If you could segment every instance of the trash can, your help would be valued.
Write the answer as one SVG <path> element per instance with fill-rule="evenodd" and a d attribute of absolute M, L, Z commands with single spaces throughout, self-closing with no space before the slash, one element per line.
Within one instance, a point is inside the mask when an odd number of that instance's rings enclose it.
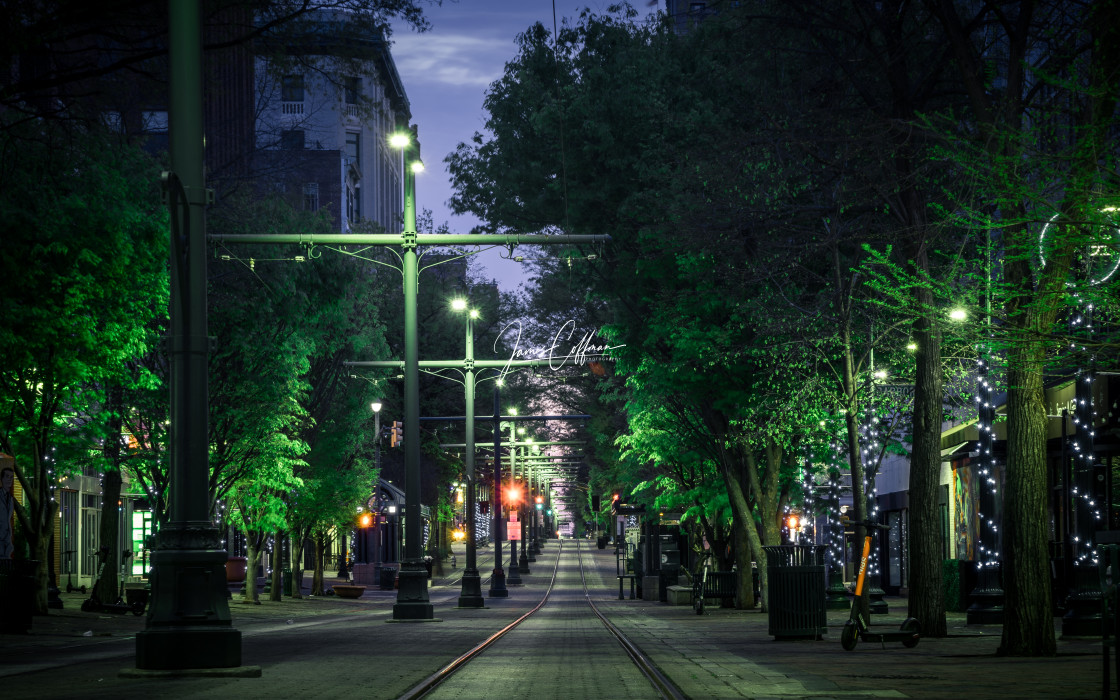
<path fill-rule="evenodd" d="M 394 586 L 397 568 L 393 567 L 381 566 L 380 573 L 379 590 L 393 590 Z"/>
<path fill-rule="evenodd" d="M 282 571 L 281 578 L 282 594 L 286 596 L 292 596 L 293 588 L 293 571 L 289 568 L 284 568 Z"/>
<path fill-rule="evenodd" d="M 662 564 L 659 574 L 659 583 L 658 600 L 661 602 L 668 602 L 668 587 L 678 585 L 679 573 L 681 567 L 677 564 Z"/>
<path fill-rule="evenodd" d="M 820 639 L 827 631 L 825 598 L 826 582 L 824 559 L 825 545 L 785 545 L 763 547 L 767 558 L 768 610 L 769 633 L 778 640 L 789 639 Z"/>

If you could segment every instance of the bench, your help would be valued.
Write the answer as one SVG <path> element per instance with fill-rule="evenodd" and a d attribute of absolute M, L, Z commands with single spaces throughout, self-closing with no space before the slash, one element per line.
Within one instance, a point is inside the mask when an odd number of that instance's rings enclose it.
<path fill-rule="evenodd" d="M 728 600 L 736 600 L 738 588 L 738 571 L 721 572 L 704 570 L 693 577 L 692 604 L 697 614 L 702 614 L 706 599 Z"/>
<path fill-rule="evenodd" d="M 619 594 L 618 599 L 620 600 L 624 599 L 623 592 L 623 579 L 629 579 L 630 585 L 630 595 L 629 597 L 632 601 L 635 597 L 635 574 L 630 573 L 628 574 L 621 574 L 617 575 L 619 582 Z"/>

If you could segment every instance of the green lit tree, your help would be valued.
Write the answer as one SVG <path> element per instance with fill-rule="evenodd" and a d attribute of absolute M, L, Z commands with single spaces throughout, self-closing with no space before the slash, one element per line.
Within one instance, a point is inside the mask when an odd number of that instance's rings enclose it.
<path fill-rule="evenodd" d="M 1012 656 L 1045 656 L 1055 654 L 1049 563 L 1047 517 L 1048 487 L 1046 455 L 1047 428 L 1043 381 L 1051 360 L 1063 346 L 1060 329 L 1072 298 L 1067 282 L 1079 283 L 1091 295 L 1081 263 L 1090 262 L 1099 231 L 1113 229 L 1115 222 L 1100 219 L 1118 188 L 1114 141 L 1120 73 L 1120 3 L 1110 0 L 1071 8 L 1066 3 L 1022 1 L 997 5 L 931 0 L 925 3 L 943 27 L 971 107 L 964 124 L 952 125 L 950 154 L 975 185 L 971 197 L 962 197 L 948 219 L 958 226 L 972 226 L 997 239 L 1002 258 L 993 294 L 994 333 L 1006 360 L 1008 442 L 1003 524 L 1003 586 L 1006 593 L 1001 651 Z M 1044 242 L 1045 265 L 1039 259 L 1041 229 L 1051 222 L 1054 235 Z"/>
<path fill-rule="evenodd" d="M 5 309 L 0 335 L 0 448 L 15 456 L 16 475 L 28 503 L 17 505 L 16 513 L 34 559 L 40 561 L 34 610 L 45 615 L 51 536 L 59 506 L 55 499 L 58 483 L 99 438 L 119 440 L 119 433 L 107 435 L 105 422 L 82 422 L 93 406 L 104 401 L 104 389 L 130 360 L 140 356 L 155 342 L 149 323 L 165 309 L 167 290 L 165 217 L 158 198 L 156 165 L 140 151 L 99 134 L 47 124 L 8 126 L 0 137 L 6 167 L 0 177 L 0 233 L 4 241 L 3 270 L 9 282 L 0 293 L 0 304 Z"/>

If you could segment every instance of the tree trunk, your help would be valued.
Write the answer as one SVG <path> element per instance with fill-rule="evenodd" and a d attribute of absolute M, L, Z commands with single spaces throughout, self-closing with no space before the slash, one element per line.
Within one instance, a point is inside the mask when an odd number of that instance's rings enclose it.
<path fill-rule="evenodd" d="M 315 546 L 313 575 L 310 595 L 315 596 L 321 596 L 325 595 L 324 588 L 324 549 L 325 545 L 323 532 L 320 531 L 315 534 Z"/>
<path fill-rule="evenodd" d="M 304 545 L 304 532 L 302 529 L 295 532 L 290 535 L 290 549 L 292 576 L 292 598 L 302 599 L 302 583 L 304 571 L 303 567 Z"/>
<path fill-rule="evenodd" d="M 283 572 L 283 532 L 277 532 L 273 539 L 273 545 L 271 565 L 272 569 L 271 582 L 269 597 L 270 601 L 278 602 L 282 600 Z"/>
<path fill-rule="evenodd" d="M 99 545 L 104 554 L 104 567 L 100 569 L 101 573 L 94 585 L 93 598 L 104 604 L 115 603 L 119 597 L 118 580 L 118 572 L 121 553 L 119 547 L 120 510 L 118 506 L 122 487 L 122 478 L 119 470 L 109 469 L 102 476 L 102 505 L 99 529 Z M 110 441 L 119 443 L 119 439 Z"/>
<path fill-rule="evenodd" d="M 856 551 L 861 552 L 866 535 L 867 505 L 864 467 L 860 450 L 858 417 L 859 401 L 856 383 L 856 369 L 852 346 L 850 317 L 845 312 L 841 324 L 842 347 L 844 352 L 843 383 L 842 389 L 846 404 L 845 422 L 847 437 L 849 465 L 852 484 L 853 512 Z M 865 620 L 870 619 L 870 596 L 862 596 L 860 604 L 861 612 Z M 842 287 L 839 273 L 840 267 L 838 251 L 834 249 L 835 268 L 838 296 Z M 847 308 L 842 297 L 838 301 L 840 308 Z"/>
<path fill-rule="evenodd" d="M 242 603 L 249 604 L 259 604 L 256 579 L 256 573 L 261 559 L 258 538 L 250 533 L 246 533 L 246 556 L 247 562 L 245 586 L 245 590 Z"/>
<path fill-rule="evenodd" d="M 912 432 L 914 445 L 910 456 L 909 559 L 910 563 L 908 613 L 919 622 L 923 636 L 942 637 L 947 635 L 944 592 L 942 582 L 943 537 L 941 531 L 937 492 L 941 482 L 940 437 L 943 410 L 942 395 L 940 332 L 930 321 L 927 315 L 933 304 L 932 293 L 927 287 L 919 285 L 914 294 L 921 315 L 914 325 L 915 357 L 916 369 Z M 916 265 L 924 267 L 924 251 Z"/>
<path fill-rule="evenodd" d="M 48 615 L 47 601 L 49 581 L 49 560 L 51 552 L 50 542 L 52 538 L 48 535 L 39 537 L 31 543 L 32 556 L 38 561 L 35 573 L 35 594 L 32 613 L 36 615 Z"/>
<path fill-rule="evenodd" d="M 741 531 L 749 545 L 749 551 L 742 546 L 736 547 L 736 561 L 744 575 L 740 577 L 740 606 L 749 600 L 753 602 L 753 590 L 750 586 L 751 558 L 757 562 L 760 579 L 762 612 L 768 611 L 768 590 L 766 584 L 766 563 L 762 543 L 754 523 L 754 514 L 747 500 L 744 490 L 738 480 L 734 467 L 725 458 L 721 463 L 721 470 L 734 514 L 735 519 L 751 526 L 744 525 Z M 744 589 L 751 592 L 744 596 Z"/>
<path fill-rule="evenodd" d="M 1004 493 L 1005 510 L 1003 523 L 1004 547 L 1009 554 L 1003 562 L 1003 584 L 1005 595 L 1002 653 L 1018 656 L 1052 656 L 1057 652 L 1052 616 L 1048 542 L 1047 481 L 1046 457 L 1047 421 L 1042 381 L 1043 349 L 1040 345 L 1016 344 L 1009 353 L 1008 384 L 1008 401 L 1007 472 Z"/>
<path fill-rule="evenodd" d="M 757 604 L 754 595 L 752 562 L 754 558 L 750 544 L 750 536 L 748 530 L 753 527 L 753 523 L 743 523 L 740 518 L 733 518 L 734 538 L 736 544 L 734 548 L 736 564 L 740 573 L 738 585 L 738 602 L 737 607 L 741 609 L 753 609 Z M 760 565 L 760 571 L 764 570 Z"/>

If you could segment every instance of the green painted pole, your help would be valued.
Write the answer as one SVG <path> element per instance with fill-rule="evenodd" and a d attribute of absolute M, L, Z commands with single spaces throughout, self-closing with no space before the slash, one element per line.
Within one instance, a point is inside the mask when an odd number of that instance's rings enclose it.
<path fill-rule="evenodd" d="M 427 571 L 422 558 L 422 527 L 421 514 L 419 372 L 417 307 L 418 261 L 416 246 L 416 176 L 411 165 L 419 161 L 419 151 L 414 126 L 412 140 L 405 150 L 404 163 L 405 193 L 403 247 L 404 313 L 405 320 L 404 447 L 406 468 L 405 509 L 405 551 L 399 574 L 398 598 L 393 610 L 393 620 L 430 620 L 434 618 L 434 610 L 428 596 Z"/>
<path fill-rule="evenodd" d="M 508 597 L 508 589 L 506 585 L 506 577 L 502 562 L 503 554 L 502 548 L 503 534 L 501 465 L 500 402 L 500 389 L 496 384 L 493 393 L 493 446 L 494 454 L 493 485 L 491 503 L 493 518 L 493 525 L 492 529 L 495 559 L 488 596 L 492 597 Z"/>
<path fill-rule="evenodd" d="M 226 552 L 221 549 L 220 534 L 209 519 L 208 417 L 207 360 L 208 352 L 205 208 L 209 200 L 204 180 L 204 141 L 202 96 L 201 3 L 190 0 L 169 0 L 169 109 L 171 173 L 165 173 L 164 182 L 172 218 L 170 321 L 168 344 L 170 359 L 170 521 L 159 533 L 152 561 L 150 607 L 146 627 L 136 635 L 136 668 L 142 670 L 216 669 L 241 666 L 241 633 L 233 628 L 227 601 L 225 572 Z"/>
<path fill-rule="evenodd" d="M 477 565 L 475 512 L 476 508 L 475 443 L 475 373 L 473 368 L 474 358 L 474 326 L 471 310 L 467 309 L 465 348 L 465 370 L 464 379 L 465 401 L 465 466 L 467 487 L 466 492 L 466 566 L 461 583 L 461 594 L 459 600 L 459 607 L 484 607 L 485 603 L 481 590 L 481 580 Z"/>

